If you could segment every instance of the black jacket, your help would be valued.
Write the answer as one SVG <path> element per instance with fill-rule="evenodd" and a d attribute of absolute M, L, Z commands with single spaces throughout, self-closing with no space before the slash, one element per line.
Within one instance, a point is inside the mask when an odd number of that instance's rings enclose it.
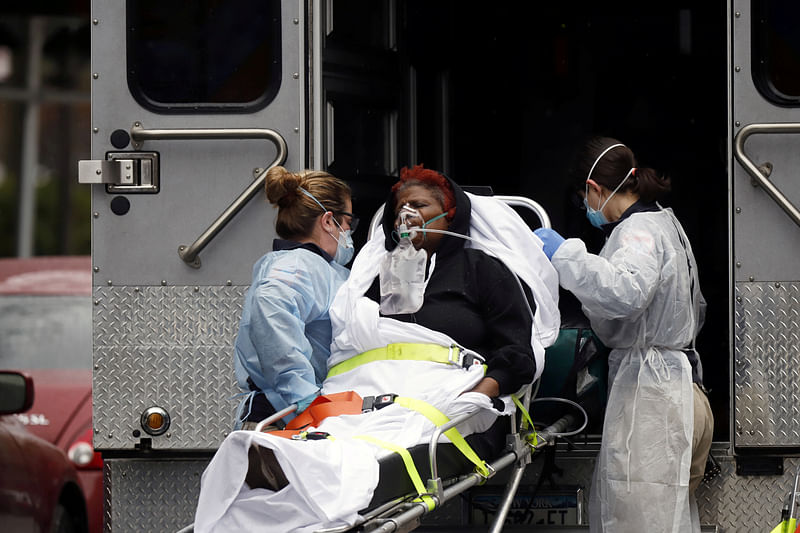
<path fill-rule="evenodd" d="M 488 376 L 498 381 L 501 394 L 515 393 L 521 386 L 532 381 L 535 374 L 535 363 L 530 341 L 532 324 L 531 311 L 535 311 L 535 305 L 527 289 L 524 297 L 516 278 L 501 261 L 479 250 L 465 247 L 467 240 L 444 235 L 436 252 L 435 267 L 427 286 L 422 308 L 414 314 L 392 315 L 397 320 L 416 323 L 448 335 L 461 345 L 477 352 L 486 358 Z M 471 213 L 471 205 L 465 192 L 452 181 L 456 200 L 456 213 L 449 227 L 450 231 L 468 235 Z M 383 220 L 387 250 L 393 250 L 397 246 L 391 236 L 394 222 L 394 194 L 387 199 Z M 379 281 L 376 277 L 366 295 L 375 301 L 380 302 Z M 531 307 L 526 306 L 526 296 Z"/>

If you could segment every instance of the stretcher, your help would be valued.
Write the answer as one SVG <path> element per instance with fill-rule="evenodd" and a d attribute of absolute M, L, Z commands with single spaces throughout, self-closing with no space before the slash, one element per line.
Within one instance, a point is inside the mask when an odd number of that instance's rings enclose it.
<path fill-rule="evenodd" d="M 354 525 L 316 530 L 318 533 L 390 531 L 411 531 L 420 525 L 422 517 L 440 508 L 447 502 L 509 468 L 511 472 L 500 504 L 490 531 L 501 532 L 526 468 L 531 462 L 532 454 L 554 445 L 558 438 L 577 434 L 587 426 L 588 416 L 580 405 L 570 400 L 554 399 L 571 405 L 572 410 L 545 427 L 536 427 L 528 414 L 530 406 L 545 399 L 532 400 L 538 389 L 538 382 L 523 388 L 514 398 L 517 408 L 510 416 L 499 417 L 498 422 L 485 434 L 472 435 L 466 439 L 480 457 L 480 462 L 467 460 L 463 447 L 442 440 L 456 441 L 452 438 L 454 428 L 476 415 L 477 411 L 456 416 L 438 424 L 428 443 L 384 454 L 378 461 L 380 480 L 369 505 L 360 512 Z M 542 226 L 549 226 L 549 219 L 543 209 L 536 203 L 522 197 L 496 197 L 510 205 L 530 209 L 539 219 Z M 297 407 L 291 406 L 258 423 L 255 431 L 259 432 L 294 411 Z M 382 213 L 380 209 L 371 220 L 370 233 L 379 228 Z M 302 433 L 294 436 L 301 439 L 326 438 L 326 435 L 306 434 Z M 256 463 L 264 459 L 250 458 L 251 470 L 258 470 Z M 570 350 L 576 345 L 569 342 Z M 193 531 L 188 527 L 181 531 Z"/>
<path fill-rule="evenodd" d="M 464 461 L 461 452 L 453 445 L 439 442 L 443 433 L 472 417 L 475 413 L 465 414 L 454 418 L 436 430 L 427 445 L 418 445 L 408 450 L 420 477 L 425 480 L 425 491 L 421 494 L 410 478 L 408 469 L 398 454 L 387 455 L 379 461 L 381 479 L 391 481 L 379 484 L 368 508 L 363 511 L 355 524 L 344 527 L 320 529 L 316 533 L 375 532 L 409 532 L 420 526 L 423 517 L 434 512 L 451 500 L 509 468 L 511 472 L 499 506 L 489 531 L 494 533 L 502 530 L 526 468 L 531 463 L 533 454 L 555 445 L 557 439 L 578 434 L 584 430 L 588 421 L 585 411 L 576 403 L 561 399 L 541 398 L 532 402 L 560 400 L 572 404 L 575 409 L 545 428 L 531 427 L 525 406 L 531 405 L 531 397 L 535 392 L 531 386 L 519 399 L 520 410 L 510 416 L 510 425 L 517 429 L 505 435 L 505 445 L 500 452 L 486 462 L 488 473 L 478 473 L 471 463 Z M 262 421 L 255 431 L 259 431 L 297 409 L 293 405 Z M 194 529 L 191 524 L 177 533 L 191 533 Z"/>

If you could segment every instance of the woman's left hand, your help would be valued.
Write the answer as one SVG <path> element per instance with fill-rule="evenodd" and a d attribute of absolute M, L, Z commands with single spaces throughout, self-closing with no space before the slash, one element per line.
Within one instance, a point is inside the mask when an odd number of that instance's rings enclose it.
<path fill-rule="evenodd" d="M 484 394 L 490 398 L 494 398 L 499 396 L 499 385 L 497 381 L 493 378 L 489 377 L 485 377 L 474 387 L 470 390 L 465 392 L 478 392 Z"/>

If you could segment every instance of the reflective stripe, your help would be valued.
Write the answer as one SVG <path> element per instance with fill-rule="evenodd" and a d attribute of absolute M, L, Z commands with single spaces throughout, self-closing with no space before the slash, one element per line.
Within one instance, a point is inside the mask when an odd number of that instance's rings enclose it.
<path fill-rule="evenodd" d="M 427 418 L 436 426 L 441 427 L 451 420 L 435 407 L 423 401 L 407 397 L 396 397 L 395 403 L 421 414 Z M 480 459 L 474 451 L 460 434 L 454 426 L 443 433 L 459 451 L 469 460 L 475 465 L 478 472 L 485 477 L 489 477 L 489 471 L 484 461 Z"/>
<path fill-rule="evenodd" d="M 408 450 L 391 442 L 381 440 L 368 435 L 363 435 L 352 437 L 355 439 L 363 440 L 389 450 L 401 456 L 409 476 L 420 498 L 427 506 L 429 511 L 435 509 L 435 502 L 426 492 L 425 486 L 422 482 L 421 478 Z"/>
<path fill-rule="evenodd" d="M 345 373 L 367 363 L 386 360 L 405 360 L 428 361 L 448 364 L 460 364 L 461 348 L 457 346 L 447 347 L 434 344 L 412 343 L 394 343 L 386 346 L 367 351 L 335 365 L 328 372 L 328 378 Z"/>

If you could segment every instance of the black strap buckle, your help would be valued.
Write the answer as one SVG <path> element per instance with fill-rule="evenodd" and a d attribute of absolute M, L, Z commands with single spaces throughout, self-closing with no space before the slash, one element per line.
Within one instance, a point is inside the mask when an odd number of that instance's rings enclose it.
<path fill-rule="evenodd" d="M 454 364 L 463 368 L 468 369 L 474 364 L 483 364 L 485 361 L 480 355 L 468 349 L 462 347 L 456 344 L 449 346 L 448 361 L 449 364 Z"/>
<path fill-rule="evenodd" d="M 292 440 L 323 440 L 328 438 L 330 434 L 328 432 L 320 431 L 313 431 L 309 432 L 305 431 L 291 436 Z"/>
<path fill-rule="evenodd" d="M 368 412 L 381 409 L 393 403 L 395 399 L 399 395 L 392 393 L 375 396 L 368 396 L 363 398 L 362 403 L 362 413 Z"/>

